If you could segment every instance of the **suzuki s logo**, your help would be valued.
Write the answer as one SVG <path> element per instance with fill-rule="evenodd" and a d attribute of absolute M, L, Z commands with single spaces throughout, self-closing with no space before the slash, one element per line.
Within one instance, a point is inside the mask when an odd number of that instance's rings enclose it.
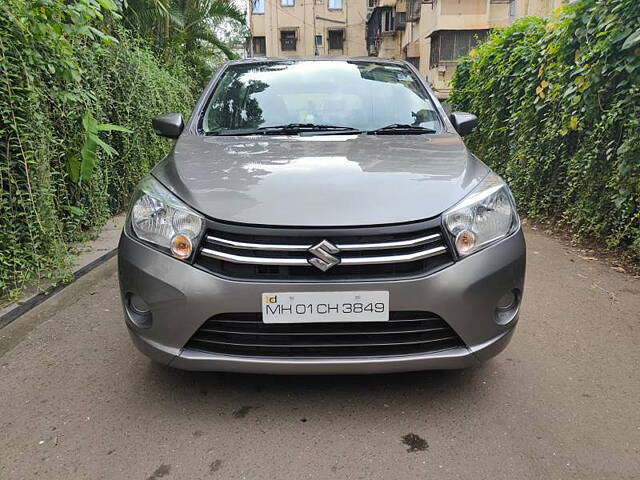
<path fill-rule="evenodd" d="M 312 265 L 323 271 L 326 271 L 332 267 L 340 263 L 340 259 L 332 255 L 341 251 L 334 245 L 325 239 L 319 243 L 315 245 L 308 250 L 314 257 L 307 260 Z"/>

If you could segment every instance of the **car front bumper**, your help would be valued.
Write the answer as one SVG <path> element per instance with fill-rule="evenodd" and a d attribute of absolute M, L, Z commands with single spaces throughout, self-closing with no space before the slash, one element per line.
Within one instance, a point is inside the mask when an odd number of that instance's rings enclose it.
<path fill-rule="evenodd" d="M 157 362 L 177 368 L 191 370 L 281 374 L 336 374 L 382 373 L 436 369 L 455 369 L 473 366 L 496 355 L 508 345 L 517 322 L 519 305 L 514 310 L 508 323 L 496 321 L 495 311 L 498 300 L 508 291 L 517 290 L 521 302 L 525 272 L 525 244 L 523 235 L 520 231 L 488 248 L 433 274 L 417 279 L 376 282 L 273 283 L 238 281 L 221 278 L 174 259 L 143 244 L 123 233 L 119 247 L 119 277 L 126 323 L 132 338 L 139 350 Z M 184 345 L 207 319 L 219 313 L 261 311 L 261 294 L 266 291 L 335 291 L 389 290 L 391 310 L 427 311 L 440 315 L 456 332 L 467 346 L 430 353 L 382 357 L 307 358 L 259 357 L 215 354 L 186 349 Z M 147 325 L 137 321 L 126 300 L 128 293 L 134 293 L 142 298 L 149 307 L 152 320 Z"/>

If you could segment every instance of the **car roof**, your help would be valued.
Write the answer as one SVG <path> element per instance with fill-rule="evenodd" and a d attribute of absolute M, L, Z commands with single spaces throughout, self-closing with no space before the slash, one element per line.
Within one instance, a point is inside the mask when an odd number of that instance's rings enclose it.
<path fill-rule="evenodd" d="M 340 56 L 298 56 L 294 57 L 255 57 L 233 60 L 226 63 L 230 65 L 260 63 L 294 62 L 313 61 L 349 61 L 373 63 L 383 65 L 407 65 L 407 62 L 403 60 L 389 59 L 365 56 L 354 57 Z"/>

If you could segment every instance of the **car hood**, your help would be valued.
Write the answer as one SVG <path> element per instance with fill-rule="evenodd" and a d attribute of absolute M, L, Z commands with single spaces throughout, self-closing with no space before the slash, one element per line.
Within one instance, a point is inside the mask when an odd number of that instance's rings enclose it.
<path fill-rule="evenodd" d="M 414 221 L 437 216 L 468 194 L 488 172 L 488 168 L 467 151 L 460 138 L 453 134 L 435 135 L 370 136 L 366 135 L 217 137 L 213 136 L 183 135 L 178 141 L 172 153 L 153 170 L 153 175 L 187 204 L 208 217 L 224 221 L 277 226 L 341 226 L 374 225 Z"/>

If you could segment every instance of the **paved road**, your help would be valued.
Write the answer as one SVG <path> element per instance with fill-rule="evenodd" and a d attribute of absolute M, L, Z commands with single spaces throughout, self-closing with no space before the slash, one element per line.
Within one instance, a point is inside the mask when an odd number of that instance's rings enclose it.
<path fill-rule="evenodd" d="M 464 371 L 359 377 L 273 377 L 224 374 L 185 373 L 154 366 L 132 348 L 123 325 L 117 293 L 115 261 L 109 262 L 26 316 L 0 331 L 0 480 L 41 478 L 52 479 L 359 479 L 640 479 L 640 281 L 580 256 L 557 241 L 538 232 L 528 231 L 529 266 L 523 314 L 514 341 L 502 355 L 478 368 Z"/>

